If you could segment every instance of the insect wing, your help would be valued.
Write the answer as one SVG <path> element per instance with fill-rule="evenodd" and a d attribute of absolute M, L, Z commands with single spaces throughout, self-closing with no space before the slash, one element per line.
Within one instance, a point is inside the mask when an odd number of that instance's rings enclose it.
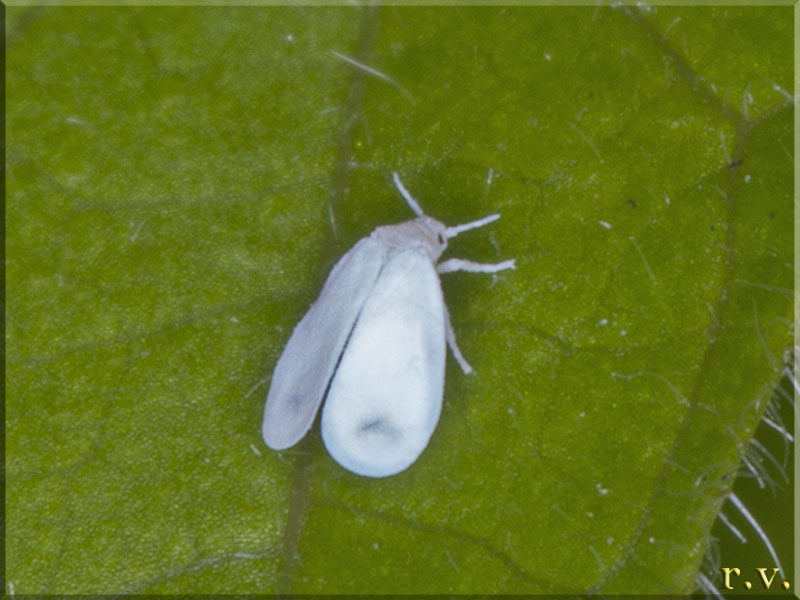
<path fill-rule="evenodd" d="M 278 450 L 290 447 L 300 440 L 311 426 L 342 351 L 360 311 L 374 286 L 385 259 L 385 248 L 373 238 L 363 238 L 333 267 L 318 298 L 295 328 L 275 368 L 265 406 L 262 434 L 267 446 Z"/>
<path fill-rule="evenodd" d="M 442 293 L 435 267 L 426 255 L 414 251 L 406 251 L 391 257 L 381 272 L 362 310 L 332 381 L 322 414 L 322 436 L 327 449 L 334 459 L 344 467 L 360 475 L 379 477 L 395 474 L 411 465 L 425 448 L 440 416 L 444 379 L 445 357 L 445 319 Z"/>

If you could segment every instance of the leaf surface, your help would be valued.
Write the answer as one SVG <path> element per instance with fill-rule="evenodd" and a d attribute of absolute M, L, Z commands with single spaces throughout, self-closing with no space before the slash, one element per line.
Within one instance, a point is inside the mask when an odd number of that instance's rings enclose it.
<path fill-rule="evenodd" d="M 660 7 L 656 8 L 464 7 L 8 8 L 6 576 L 17 593 L 245 593 L 260 592 L 355 593 L 684 593 L 692 591 L 712 523 L 780 372 L 792 338 L 793 262 L 792 7 Z M 445 274 L 442 284 L 461 349 L 477 373 L 466 377 L 448 356 L 443 415 L 429 446 L 412 468 L 378 481 L 347 473 L 325 453 L 316 426 L 297 448 L 275 454 L 261 442 L 260 423 L 269 377 L 283 346 L 337 259 L 372 228 L 412 217 L 390 182 L 395 170 L 429 214 L 452 225 L 500 212 L 501 221 L 454 239 L 446 255 L 491 263 L 516 257 L 518 269 L 493 275 Z"/>

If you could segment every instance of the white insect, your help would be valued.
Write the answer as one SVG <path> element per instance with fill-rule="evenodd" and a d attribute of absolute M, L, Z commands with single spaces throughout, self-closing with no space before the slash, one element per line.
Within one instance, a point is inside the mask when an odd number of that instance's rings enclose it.
<path fill-rule="evenodd" d="M 327 399 L 321 417 L 321 434 L 327 450 L 340 465 L 362 476 L 381 477 L 393 475 L 409 467 L 425 449 L 441 412 L 445 366 L 445 340 L 464 373 L 473 371 L 458 349 L 437 274 L 458 271 L 492 273 L 515 267 L 513 259 L 496 264 L 481 264 L 455 258 L 436 264 L 450 239 L 465 231 L 491 223 L 500 217 L 496 214 L 467 224 L 449 227 L 425 214 L 394 172 L 393 177 L 398 190 L 418 217 L 411 221 L 377 228 L 369 237 L 360 240 L 333 268 L 318 298 L 294 330 L 276 366 L 266 401 L 262 431 L 266 445 L 279 451 L 297 443 L 311 427 L 327 389 Z"/>

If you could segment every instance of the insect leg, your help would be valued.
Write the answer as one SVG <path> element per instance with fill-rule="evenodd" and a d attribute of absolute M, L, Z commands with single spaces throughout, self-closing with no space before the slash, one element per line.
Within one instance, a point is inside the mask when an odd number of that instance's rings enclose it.
<path fill-rule="evenodd" d="M 448 310 L 446 305 L 443 305 L 445 318 L 446 339 L 449 346 L 454 357 L 465 374 L 469 374 L 473 372 L 473 369 L 463 356 L 457 345 L 455 333 L 452 327 Z"/>
<path fill-rule="evenodd" d="M 463 271 L 479 273 L 493 273 L 507 269 L 515 269 L 515 259 L 508 260 L 495 264 L 490 264 L 478 263 L 463 259 L 453 258 L 442 262 L 437 265 L 437 271 L 440 273 L 448 273 L 458 271 Z"/>

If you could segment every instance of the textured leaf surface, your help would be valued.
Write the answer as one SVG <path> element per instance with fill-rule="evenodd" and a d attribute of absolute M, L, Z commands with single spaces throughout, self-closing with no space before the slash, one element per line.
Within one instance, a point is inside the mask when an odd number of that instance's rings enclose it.
<path fill-rule="evenodd" d="M 7 577 L 17 593 L 178 592 L 691 592 L 717 510 L 777 379 L 792 335 L 792 8 L 564 8 L 8 8 L 7 381 Z M 489 262 L 516 257 L 518 270 L 493 276 L 448 274 L 442 284 L 462 350 L 478 373 L 465 377 L 449 357 L 443 416 L 427 450 L 407 472 L 377 481 L 343 471 L 324 451 L 316 427 L 297 448 L 277 454 L 262 445 L 259 424 L 270 373 L 285 342 L 339 255 L 376 226 L 411 218 L 389 181 L 396 169 L 428 212 L 451 225 L 501 211 L 501 221 L 453 241 L 447 255 Z M 333 55 L 333 51 L 370 65 L 380 77 Z"/>

